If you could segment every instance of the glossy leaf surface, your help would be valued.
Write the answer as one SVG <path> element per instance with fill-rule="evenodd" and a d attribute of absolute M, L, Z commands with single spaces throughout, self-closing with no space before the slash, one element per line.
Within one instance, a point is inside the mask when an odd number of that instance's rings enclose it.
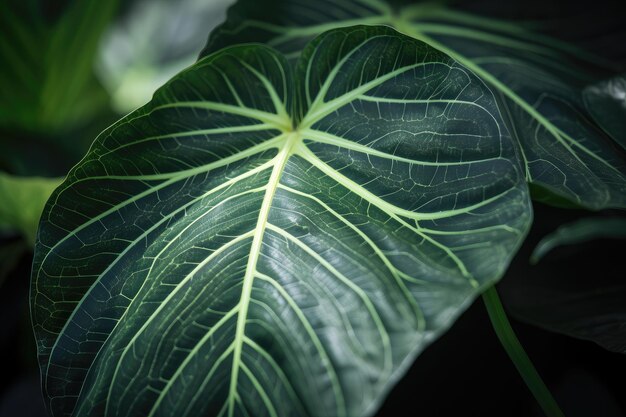
<path fill-rule="evenodd" d="M 34 264 L 31 300 L 45 393 L 53 416 L 370 416 L 423 347 L 444 331 L 482 289 L 499 279 L 526 232 L 531 218 L 528 190 L 513 147 L 490 90 L 466 68 L 427 45 L 386 28 L 357 27 L 324 33 L 306 48 L 294 69 L 280 53 L 261 45 L 243 45 L 222 50 L 203 59 L 165 85 L 148 104 L 102 133 L 86 156 L 50 200 L 41 223 Z"/>
<path fill-rule="evenodd" d="M 512 22 L 499 21 L 447 8 L 441 5 L 398 0 L 325 0 L 313 2 L 302 0 L 273 0 L 265 7 L 259 8 L 254 0 L 241 0 L 230 10 L 227 22 L 210 37 L 205 52 L 214 51 L 226 45 L 244 42 L 264 42 L 295 58 L 309 39 L 329 28 L 358 24 L 391 26 L 446 53 L 471 70 L 488 84 L 496 96 L 511 133 L 519 144 L 519 160 L 524 165 L 527 181 L 554 197 L 543 197 L 542 201 L 551 202 L 565 199 L 576 205 L 592 209 L 611 207 L 626 207 L 626 161 L 623 153 L 618 151 L 610 138 L 590 120 L 583 104 L 581 89 L 593 79 L 583 68 L 603 64 L 600 59 L 553 40 L 530 32 Z M 586 66 L 578 65 L 582 59 Z"/>

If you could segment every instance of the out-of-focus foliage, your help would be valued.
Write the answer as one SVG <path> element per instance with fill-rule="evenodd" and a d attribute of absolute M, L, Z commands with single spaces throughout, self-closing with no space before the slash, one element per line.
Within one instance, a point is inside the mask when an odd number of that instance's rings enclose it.
<path fill-rule="evenodd" d="M 611 351 L 626 353 L 626 288 L 624 280 L 624 261 L 618 255 L 626 253 L 626 217 L 604 217 L 600 216 L 577 220 L 563 225 L 543 238 L 536 247 L 531 258 L 535 261 L 542 260 L 532 267 L 523 261 L 514 266 L 510 272 L 511 278 L 503 284 L 503 295 L 509 310 L 517 319 L 561 334 L 592 341 Z M 598 265 L 590 269 L 589 264 Z"/>
<path fill-rule="evenodd" d="M 101 34 L 117 10 L 117 0 L 86 0 L 66 2 L 56 6 L 62 9 L 60 13 L 52 13 L 45 9 L 51 7 L 40 0 L 9 1 L 0 14 L 0 59 L 3 64 L 0 68 L 0 128 L 14 128 L 48 135 L 52 132 L 65 131 L 91 117 L 106 105 L 107 95 L 94 76 L 92 68 Z"/>
<path fill-rule="evenodd" d="M 98 76 L 111 95 L 112 106 L 118 113 L 125 113 L 147 103 L 155 90 L 178 72 L 194 62 L 205 43 L 206 38 L 211 30 L 225 18 L 227 6 L 235 0 L 155 0 L 143 0 L 132 3 L 129 10 L 108 29 L 104 36 L 98 58 L 96 68 Z"/>
<path fill-rule="evenodd" d="M 44 205 L 54 190 L 61 182 L 63 178 L 21 177 L 16 177 L 0 172 L 0 213 L 0 230 L 15 230 L 21 232 L 28 240 L 31 245 L 34 244 L 37 227 Z"/>
<path fill-rule="evenodd" d="M 596 239 L 607 238 L 626 238 L 626 218 L 585 218 L 569 224 L 562 225 L 554 232 L 544 237 L 535 248 L 531 257 L 531 262 L 536 263 L 541 259 L 549 252 L 555 248 L 560 246 L 577 244 Z"/>
<path fill-rule="evenodd" d="M 583 95 L 586 107 L 594 119 L 611 137 L 626 150 L 626 74 L 622 74 L 613 78 L 590 86 L 585 89 Z"/>

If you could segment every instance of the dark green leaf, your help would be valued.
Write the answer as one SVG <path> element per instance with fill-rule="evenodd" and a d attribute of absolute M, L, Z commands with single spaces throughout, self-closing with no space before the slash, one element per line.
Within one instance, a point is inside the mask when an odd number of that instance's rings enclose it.
<path fill-rule="evenodd" d="M 45 393 L 53 415 L 106 416 L 363 416 L 372 414 L 415 357 L 446 328 L 484 288 L 499 279 L 526 232 L 532 217 L 527 188 L 514 149 L 489 89 L 467 69 L 431 47 L 386 28 L 355 27 L 325 33 L 306 48 L 294 70 L 282 55 L 262 45 L 240 45 L 209 55 L 159 89 L 151 102 L 105 131 L 49 201 L 41 224 L 33 271 L 31 303 Z"/>
<path fill-rule="evenodd" d="M 265 42 L 292 57 L 297 57 L 307 40 L 319 33 L 330 28 L 356 24 L 384 24 L 423 41 L 453 57 L 489 84 L 496 95 L 512 135 L 519 143 L 519 157 L 528 181 L 555 195 L 546 201 L 566 199 L 577 205 L 593 209 L 612 207 L 626 207 L 626 162 L 623 153 L 617 152 L 610 138 L 586 117 L 580 89 L 593 78 L 577 65 L 580 60 L 599 65 L 600 59 L 553 40 L 528 31 L 512 22 L 499 21 L 450 9 L 440 4 L 396 0 L 388 3 L 382 0 L 274 0 L 261 9 L 256 0 L 241 0 L 230 10 L 227 22 L 210 37 L 205 53 L 236 43 L 256 41 Z"/>
<path fill-rule="evenodd" d="M 624 301 L 626 294 L 623 255 L 626 251 L 626 219 L 615 217 L 596 217 L 580 219 L 560 227 L 554 232 L 543 239 L 539 245 L 527 241 L 499 287 L 507 310 L 517 319 L 561 334 L 592 341 L 611 351 L 626 353 L 626 305 Z M 562 210 L 546 210 L 543 206 L 537 213 L 536 225 L 540 226 L 539 218 L 552 217 L 558 218 Z M 535 257 L 541 256 L 541 261 L 535 265 L 529 265 L 528 260 L 535 245 Z M 577 215 L 569 212 L 568 217 Z"/>
<path fill-rule="evenodd" d="M 577 221 L 573 223 L 562 225 L 554 232 L 544 237 L 536 247 L 531 256 L 531 262 L 536 263 L 553 249 L 559 246 L 576 244 L 599 238 L 622 238 L 626 239 L 626 219 L 620 218 L 585 218 Z"/>
<path fill-rule="evenodd" d="M 619 144 L 626 149 L 626 75 L 623 74 L 610 79 L 587 87 L 584 91 L 583 95 L 587 109 L 597 123 Z"/>

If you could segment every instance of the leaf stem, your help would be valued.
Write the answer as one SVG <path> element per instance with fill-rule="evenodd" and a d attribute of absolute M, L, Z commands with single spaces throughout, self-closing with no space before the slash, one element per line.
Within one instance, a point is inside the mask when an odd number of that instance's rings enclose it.
<path fill-rule="evenodd" d="M 494 285 L 485 291 L 482 296 L 486 308 L 496 334 L 502 345 L 529 389 L 545 413 L 549 417 L 564 417 L 564 415 L 524 350 L 511 326 Z"/>

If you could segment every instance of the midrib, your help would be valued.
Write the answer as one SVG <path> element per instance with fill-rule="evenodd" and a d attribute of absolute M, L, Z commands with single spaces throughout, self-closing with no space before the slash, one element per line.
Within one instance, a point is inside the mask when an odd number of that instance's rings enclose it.
<path fill-rule="evenodd" d="M 293 130 L 286 138 L 276 157 L 261 206 L 251 246 L 243 282 L 235 335 L 229 394 L 228 416 L 233 417 L 236 396 L 238 375 L 241 367 L 241 359 L 248 309 L 251 299 L 252 288 L 256 270 L 256 266 L 259 258 L 270 209 L 283 171 L 287 161 L 292 154 L 294 148 L 302 139 L 301 133 Z"/>

